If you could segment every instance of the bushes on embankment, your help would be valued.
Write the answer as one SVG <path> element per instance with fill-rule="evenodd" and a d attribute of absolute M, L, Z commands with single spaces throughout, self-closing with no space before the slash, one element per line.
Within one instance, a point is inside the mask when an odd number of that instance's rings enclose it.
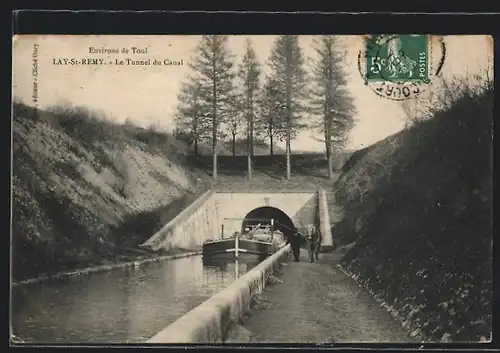
<path fill-rule="evenodd" d="M 414 336 L 433 341 L 475 341 L 489 339 L 491 330 L 492 298 L 492 150 L 493 88 L 489 86 L 480 90 L 458 85 L 451 90 L 452 99 L 434 112 L 434 116 L 353 155 L 336 184 L 338 202 L 344 209 L 344 218 L 335 228 L 335 238 L 342 244 L 357 242 L 341 261 L 342 267 L 386 305 L 400 318 Z"/>
<path fill-rule="evenodd" d="M 174 216 L 203 190 L 205 174 L 188 167 L 182 156 L 186 146 L 170 135 L 152 128 L 145 129 L 131 124 L 116 124 L 97 113 L 81 107 L 59 106 L 37 111 L 21 103 L 15 103 L 13 109 L 12 241 L 13 249 L 13 278 L 17 280 L 48 273 L 101 263 L 105 260 L 112 260 L 116 257 L 138 255 L 136 245 L 145 240 Z"/>

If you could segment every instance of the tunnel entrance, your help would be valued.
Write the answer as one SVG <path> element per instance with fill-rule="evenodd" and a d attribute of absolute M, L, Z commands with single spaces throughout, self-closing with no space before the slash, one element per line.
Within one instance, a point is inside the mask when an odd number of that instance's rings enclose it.
<path fill-rule="evenodd" d="M 249 212 L 245 217 L 242 224 L 242 233 L 244 233 L 246 228 L 251 228 L 259 224 L 264 225 L 271 225 L 271 219 L 275 219 L 275 229 L 280 230 L 286 238 L 296 229 L 293 222 L 288 215 L 279 209 L 274 207 L 266 206 L 257 208 Z"/>

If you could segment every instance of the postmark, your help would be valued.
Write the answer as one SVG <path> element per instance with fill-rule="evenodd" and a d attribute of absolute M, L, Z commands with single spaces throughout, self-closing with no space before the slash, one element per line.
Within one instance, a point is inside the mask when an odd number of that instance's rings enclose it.
<path fill-rule="evenodd" d="M 416 34 L 418 35 L 371 35 L 364 38 L 363 47 L 358 56 L 358 69 L 365 83 L 378 95 L 388 99 L 397 100 L 403 100 L 416 98 L 428 89 L 432 82 L 432 78 L 438 76 L 444 62 L 445 50 L 444 44 L 441 39 L 431 35 Z"/>

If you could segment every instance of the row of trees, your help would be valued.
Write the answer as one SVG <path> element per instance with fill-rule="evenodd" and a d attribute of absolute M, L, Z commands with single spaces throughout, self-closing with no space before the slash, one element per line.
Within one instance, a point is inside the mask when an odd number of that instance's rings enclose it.
<path fill-rule="evenodd" d="M 343 54 L 338 48 L 338 39 L 334 36 L 327 35 L 315 37 L 314 46 L 317 56 L 308 71 L 305 64 L 306 59 L 296 35 L 281 35 L 276 38 L 269 59 L 269 73 L 264 75 L 251 41 L 247 39 L 245 52 L 240 63 L 236 65 L 234 57 L 228 49 L 229 37 L 224 35 L 204 35 L 197 47 L 198 56 L 190 65 L 192 72 L 183 84 L 178 98 L 179 104 L 176 116 L 176 132 L 194 144 L 194 153 L 197 154 L 200 141 L 211 141 L 213 153 L 213 178 L 217 179 L 217 158 L 219 141 L 231 139 L 234 155 L 236 142 L 239 136 L 243 136 L 247 143 L 248 167 L 248 177 L 252 177 L 252 157 L 254 153 L 254 142 L 257 137 L 268 139 L 271 155 L 276 139 L 286 142 L 287 179 L 291 178 L 291 142 L 302 129 L 312 129 L 323 134 L 329 168 L 329 178 L 333 177 L 332 162 L 333 151 L 344 148 L 347 132 L 353 127 L 355 110 L 352 98 L 346 89 L 346 78 L 342 64 Z"/>

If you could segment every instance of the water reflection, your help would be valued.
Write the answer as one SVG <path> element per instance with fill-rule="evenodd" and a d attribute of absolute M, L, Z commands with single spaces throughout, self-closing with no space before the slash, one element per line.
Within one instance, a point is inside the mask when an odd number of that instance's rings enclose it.
<path fill-rule="evenodd" d="M 241 256 L 235 260 L 232 255 L 225 257 L 221 256 L 209 257 L 203 257 L 203 266 L 207 269 L 213 269 L 215 273 L 218 273 L 222 276 L 230 276 L 230 282 L 246 273 L 258 263 L 263 261 L 267 256 L 257 256 L 253 255 L 247 256 Z M 208 278 L 203 280 L 209 282 L 212 279 Z M 209 274 L 210 271 L 203 272 Z M 223 278 L 220 279 L 224 280 Z"/>
<path fill-rule="evenodd" d="M 204 259 L 199 256 L 148 264 L 132 269 L 121 269 L 80 278 L 71 278 L 59 281 L 34 284 L 14 288 L 12 295 L 12 319 L 13 333 L 29 343 L 110 343 L 143 342 L 187 312 L 224 288 L 259 263 L 262 259 L 257 257 L 241 259 L 237 262 L 229 259 Z"/>

